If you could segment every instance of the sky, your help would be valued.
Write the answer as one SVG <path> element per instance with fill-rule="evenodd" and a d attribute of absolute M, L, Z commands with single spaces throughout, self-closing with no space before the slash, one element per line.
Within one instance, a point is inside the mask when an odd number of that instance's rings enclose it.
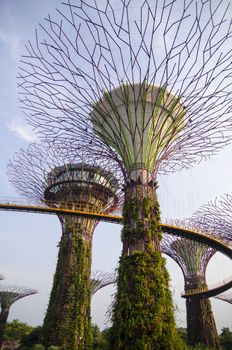
<path fill-rule="evenodd" d="M 57 258 L 57 245 L 60 239 L 61 229 L 59 221 L 55 216 L 39 214 L 0 211 L 0 271 L 5 277 L 4 284 L 11 284 L 37 289 L 39 293 L 18 301 L 11 307 L 9 320 L 16 319 L 34 326 L 42 324 L 47 305 Z M 36 140 L 36 136 L 26 123 L 18 102 L 16 77 L 20 63 L 20 58 L 25 51 L 25 45 L 28 39 L 33 39 L 35 27 L 48 13 L 53 14 L 56 7 L 60 7 L 60 0 L 0 0 L 0 138 L 0 200 L 4 197 L 16 197 L 17 193 L 9 184 L 6 173 L 6 167 L 8 162 L 19 148 L 26 148 L 29 143 Z M 191 169 L 159 178 L 159 186 L 158 193 L 163 217 L 172 218 L 182 218 L 191 216 L 193 212 L 208 201 L 226 193 L 232 193 L 231 171 L 232 146 L 228 146 L 217 155 L 208 160 L 196 165 Z M 116 267 L 121 251 L 120 233 L 121 229 L 120 225 L 105 223 L 100 223 L 94 233 L 93 248 L 93 262 L 92 269 L 111 273 Z M 109 325 L 109 307 L 115 290 L 112 285 L 101 290 L 92 299 L 92 319 L 101 329 Z M 167 264 L 171 277 L 171 286 L 176 307 L 177 326 L 185 326 L 185 304 L 180 295 L 184 288 L 181 270 L 171 259 L 167 257 Z M 218 252 L 209 264 L 207 272 L 207 279 L 209 286 L 222 280 L 232 275 L 232 263 Z M 232 327 L 231 313 L 232 305 L 212 298 L 213 310 L 218 330 L 224 327 Z"/>

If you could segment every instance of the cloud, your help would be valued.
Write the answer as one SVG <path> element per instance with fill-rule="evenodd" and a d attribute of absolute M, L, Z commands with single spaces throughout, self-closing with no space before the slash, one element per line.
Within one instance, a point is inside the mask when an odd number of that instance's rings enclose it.
<path fill-rule="evenodd" d="M 1 29 L 0 31 L 0 41 L 1 41 L 9 46 L 10 50 L 10 54 L 12 58 L 16 59 L 18 58 L 18 54 L 20 45 L 20 41 L 19 37 L 18 37 L 14 34 L 9 35 L 5 34 Z"/>
<path fill-rule="evenodd" d="M 19 118 L 17 119 L 13 119 L 9 122 L 7 124 L 8 129 L 16 135 L 25 141 L 29 142 L 33 142 L 37 140 L 37 138 L 30 125 L 26 124 L 26 123 L 23 119 Z"/>

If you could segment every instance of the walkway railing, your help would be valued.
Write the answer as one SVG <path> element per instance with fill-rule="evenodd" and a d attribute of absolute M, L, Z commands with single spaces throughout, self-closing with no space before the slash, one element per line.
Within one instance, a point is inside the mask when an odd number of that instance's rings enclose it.
<path fill-rule="evenodd" d="M 19 211 L 63 215 L 72 215 L 103 221 L 117 223 L 122 223 L 122 217 L 118 208 L 110 208 L 108 212 L 104 211 L 92 212 L 91 206 L 88 206 L 70 202 L 61 202 L 57 203 L 50 201 L 43 202 L 39 201 L 32 201 L 22 198 L 18 198 L 0 197 L 0 210 Z M 203 243 L 232 259 L 232 250 L 228 244 L 219 238 L 214 236 L 186 228 L 165 224 L 161 224 L 162 231 L 168 234 L 175 235 L 179 237 L 183 237 Z M 193 297 L 200 297 L 202 298 L 211 297 L 223 292 L 232 287 L 232 276 L 213 286 L 209 289 L 194 289 L 182 294 L 182 297 L 186 298 Z"/>

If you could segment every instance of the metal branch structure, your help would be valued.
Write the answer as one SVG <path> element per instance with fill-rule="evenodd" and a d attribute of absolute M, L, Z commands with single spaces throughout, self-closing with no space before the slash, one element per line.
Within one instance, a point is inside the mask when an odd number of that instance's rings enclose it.
<path fill-rule="evenodd" d="M 0 303 L 1 307 L 0 318 L 0 345 L 1 347 L 4 339 L 4 333 L 7 320 L 9 313 L 10 308 L 13 303 L 22 298 L 38 293 L 38 291 L 34 289 L 30 289 L 23 287 L 14 286 L 0 285 Z"/>
<path fill-rule="evenodd" d="M 190 290 L 198 289 L 202 288 L 207 289 L 206 276 L 206 269 L 209 261 L 216 251 L 201 243 L 185 238 L 180 238 L 164 234 L 161 243 L 162 252 L 171 257 L 180 267 L 183 273 L 186 293 Z M 220 349 L 219 339 L 212 311 L 210 300 L 207 298 L 192 297 L 186 299 L 187 327 L 188 343 L 193 346 L 200 343 L 204 344 L 215 349 Z M 182 222 L 178 221 L 174 224 L 191 229 L 195 229 L 196 225 L 191 219 Z"/>
<path fill-rule="evenodd" d="M 66 1 L 53 19 L 49 15 L 36 32 L 36 40 L 26 46 L 27 53 L 22 60 L 19 76 L 19 89 L 21 105 L 28 117 L 29 122 L 36 126 L 48 137 L 71 138 L 74 143 L 81 137 L 90 142 L 94 139 L 110 157 L 115 156 L 115 149 L 123 168 L 127 168 L 130 174 L 134 162 L 141 163 L 152 172 L 159 170 L 165 172 L 184 167 L 190 167 L 194 162 L 215 152 L 226 142 L 225 133 L 231 126 L 231 71 L 232 73 L 231 24 L 229 1 L 221 1 L 217 3 L 211 1 L 187 0 L 183 1 L 167 0 L 152 2 L 148 0 L 118 1 L 116 6 L 112 0 L 105 0 L 98 4 L 93 0 L 87 1 Z M 124 110 L 118 108 L 124 105 Z"/>
<path fill-rule="evenodd" d="M 226 194 L 219 197 L 212 201 L 210 201 L 206 204 L 202 206 L 195 212 L 193 216 L 195 221 L 199 223 L 203 227 L 210 227 L 212 232 L 228 242 L 232 241 L 232 195 L 230 194 Z"/>
<path fill-rule="evenodd" d="M 216 296 L 215 297 L 215 298 L 226 302 L 230 304 L 232 304 L 232 293 L 230 292 L 224 294 L 220 294 Z"/>
<path fill-rule="evenodd" d="M 232 91 L 231 87 L 232 61 L 232 49 L 230 44 L 232 31 L 229 1 L 171 0 L 126 0 L 80 1 L 68 0 L 52 19 L 49 15 L 36 32 L 35 42 L 27 45 L 27 52 L 22 61 L 19 76 L 19 90 L 21 105 L 30 123 L 35 126 L 40 134 L 58 144 L 64 145 L 64 140 L 72 144 L 73 152 L 78 154 L 78 143 L 81 139 L 99 158 L 115 160 L 119 164 L 125 180 L 124 228 L 122 233 L 123 249 L 118 271 L 117 289 L 112 312 L 112 350 L 127 349 L 153 349 L 155 343 L 157 349 L 178 349 L 182 347 L 176 335 L 171 296 L 168 285 L 168 276 L 160 250 L 161 235 L 159 206 L 156 196 L 156 175 L 190 167 L 196 162 L 215 153 L 231 140 L 232 113 Z"/>
<path fill-rule="evenodd" d="M 31 144 L 27 150 L 20 150 L 15 156 L 13 161 L 8 166 L 9 181 L 15 186 L 19 193 L 31 199 L 35 199 L 54 207 L 62 207 L 64 202 L 66 207 L 98 212 L 110 212 L 120 205 L 122 198 L 120 172 L 114 162 L 96 160 L 86 148 L 80 146 L 78 154 L 73 157 L 67 148 L 56 148 L 46 144 Z M 44 342 L 45 346 L 56 345 L 66 349 L 88 349 L 91 337 L 90 302 L 92 293 L 90 276 L 91 272 L 91 266 L 92 236 L 98 221 L 93 219 L 72 216 L 58 215 L 62 228 L 62 234 L 59 246 L 58 260 L 48 307 L 43 326 Z"/>
<path fill-rule="evenodd" d="M 103 288 L 111 284 L 114 284 L 116 281 L 116 277 L 115 273 L 107 273 L 100 271 L 94 271 L 91 276 L 91 285 L 92 293 L 91 291 L 92 296 L 98 291 Z"/>

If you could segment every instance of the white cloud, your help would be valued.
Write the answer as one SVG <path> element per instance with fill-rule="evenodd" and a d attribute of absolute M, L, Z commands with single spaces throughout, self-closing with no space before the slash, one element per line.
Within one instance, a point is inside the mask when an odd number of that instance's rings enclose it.
<path fill-rule="evenodd" d="M 21 119 L 23 118 L 19 118 L 17 119 L 13 119 L 9 122 L 7 124 L 8 129 L 15 134 L 15 135 L 28 142 L 32 142 L 36 141 L 37 138 L 30 125 L 26 124 L 25 120 Z"/>
<path fill-rule="evenodd" d="M 10 50 L 10 54 L 12 58 L 16 59 L 18 58 L 18 54 L 20 45 L 20 41 L 19 37 L 18 37 L 14 34 L 12 34 L 8 35 L 4 33 L 4 32 L 0 30 L 0 41 L 1 41 L 6 44 L 9 45 Z"/>

